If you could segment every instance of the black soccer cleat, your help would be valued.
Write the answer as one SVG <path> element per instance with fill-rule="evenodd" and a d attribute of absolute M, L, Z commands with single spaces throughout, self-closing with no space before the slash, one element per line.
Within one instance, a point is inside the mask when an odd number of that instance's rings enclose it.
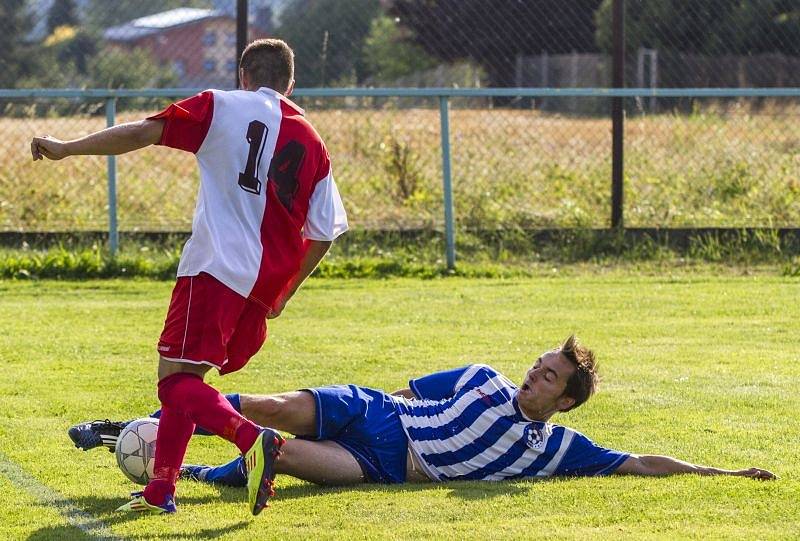
<path fill-rule="evenodd" d="M 282 453 L 281 448 L 286 441 L 278 432 L 268 428 L 263 428 L 260 434 L 251 448 L 247 452 L 244 458 L 247 471 L 247 482 L 249 506 L 252 514 L 257 516 L 268 504 L 269 497 L 274 496 L 275 462 Z"/>
<path fill-rule="evenodd" d="M 114 452 L 117 440 L 122 430 L 129 422 L 113 422 L 107 419 L 88 422 L 72 426 L 68 431 L 68 435 L 76 447 L 86 451 L 101 446 L 108 448 L 110 452 Z"/>

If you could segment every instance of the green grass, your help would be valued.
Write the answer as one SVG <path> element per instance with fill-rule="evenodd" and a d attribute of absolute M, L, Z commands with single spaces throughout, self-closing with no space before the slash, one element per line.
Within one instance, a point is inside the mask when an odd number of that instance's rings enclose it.
<path fill-rule="evenodd" d="M 631 477 L 387 487 L 321 488 L 288 478 L 279 478 L 278 495 L 270 509 L 255 519 L 247 514 L 245 491 L 182 483 L 179 488 L 180 513 L 173 517 L 132 517 L 112 513 L 133 486 L 118 472 L 112 456 L 101 450 L 85 453 L 72 448 L 64 431 L 71 423 L 99 417 L 124 418 L 143 415 L 155 408 L 155 344 L 166 310 L 172 282 L 125 280 L 70 282 L 0 280 L 1 361 L 0 384 L 0 539 L 90 539 L 63 517 L 80 509 L 114 535 L 126 539 L 405 539 L 524 538 L 532 536 L 557 539 L 792 538 L 800 531 L 797 497 L 800 492 L 800 428 L 797 383 L 800 373 L 797 338 L 800 328 L 800 282 L 797 278 L 676 273 L 657 277 L 615 271 L 575 273 L 570 277 L 491 279 L 311 280 L 270 328 L 271 340 L 243 372 L 210 381 L 221 390 L 265 393 L 323 384 L 354 382 L 389 389 L 404 387 L 410 376 L 473 362 L 489 363 L 517 381 L 536 355 L 575 331 L 598 352 L 604 379 L 600 394 L 578 410 L 555 418 L 609 447 L 644 453 L 662 453 L 721 467 L 765 466 L 782 478 L 765 484 L 744 479 L 683 476 L 661 479 Z M 233 454 L 230 444 L 213 438 L 196 438 L 189 447 L 188 461 L 220 461 Z"/>
<path fill-rule="evenodd" d="M 716 266 L 740 273 L 761 272 L 797 276 L 800 272 L 800 236 L 796 234 L 781 236 L 777 230 L 736 230 L 697 232 L 681 237 L 674 232 L 626 233 L 610 230 L 567 229 L 547 232 L 508 230 L 481 233 L 458 231 L 456 235 L 456 268 L 448 269 L 445 260 L 443 235 L 432 232 L 375 232 L 354 230 L 337 239 L 334 248 L 317 269 L 315 276 L 329 278 L 376 278 L 399 277 L 430 278 L 455 275 L 472 278 L 533 276 L 551 273 L 553 267 L 571 271 L 575 267 L 632 267 L 660 272 L 665 270 Z M 76 233 L 55 239 L 30 238 L 32 245 L 22 241 L 14 248 L 0 248 L 0 278 L 32 279 L 82 279 L 131 277 L 161 279 L 170 279 L 175 276 L 184 239 L 175 235 L 165 235 L 159 239 L 136 238 L 124 235 L 120 242 L 120 250 L 114 257 L 109 253 L 105 239 Z"/>

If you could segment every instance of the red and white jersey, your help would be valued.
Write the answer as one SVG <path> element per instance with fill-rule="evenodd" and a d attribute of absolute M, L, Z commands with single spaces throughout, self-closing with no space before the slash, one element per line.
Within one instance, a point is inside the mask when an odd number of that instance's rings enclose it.
<path fill-rule="evenodd" d="M 178 269 L 178 276 L 193 276 L 203 272 L 210 274 L 239 294 L 270 307 L 299 268 L 303 253 L 303 239 L 332 240 L 348 229 L 346 214 L 332 174 L 329 155 L 321 138 L 304 116 L 303 110 L 279 93 L 263 87 L 256 91 L 227 91 L 209 90 L 176 103 L 151 118 L 165 120 L 160 144 L 194 153 L 200 169 L 200 185 L 190 238 L 184 247 Z"/>

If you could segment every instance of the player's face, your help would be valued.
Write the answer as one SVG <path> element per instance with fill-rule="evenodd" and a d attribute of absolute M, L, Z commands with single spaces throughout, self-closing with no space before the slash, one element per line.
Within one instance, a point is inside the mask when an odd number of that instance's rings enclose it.
<path fill-rule="evenodd" d="M 571 406 L 574 400 L 563 395 L 567 382 L 576 369 L 571 362 L 562 355 L 559 349 L 543 353 L 527 372 L 521 385 L 518 395 L 518 402 L 520 407 L 526 415 L 536 420 L 546 420 L 554 413 Z"/>

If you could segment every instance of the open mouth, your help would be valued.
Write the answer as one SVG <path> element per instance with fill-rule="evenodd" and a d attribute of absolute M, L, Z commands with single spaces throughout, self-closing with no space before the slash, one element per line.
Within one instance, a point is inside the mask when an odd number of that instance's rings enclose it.
<path fill-rule="evenodd" d="M 526 382 L 522 384 L 521 389 L 522 391 L 526 391 L 530 390 L 530 387 L 527 382 Z"/>

